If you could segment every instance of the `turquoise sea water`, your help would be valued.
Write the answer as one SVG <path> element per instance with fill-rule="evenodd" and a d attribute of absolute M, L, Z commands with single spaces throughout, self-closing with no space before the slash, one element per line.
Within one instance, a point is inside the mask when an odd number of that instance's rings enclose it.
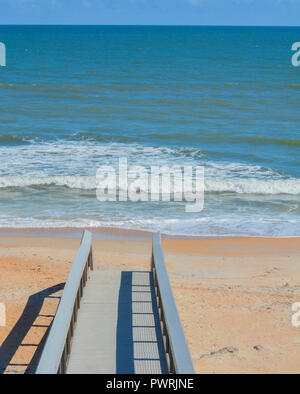
<path fill-rule="evenodd" d="M 7 46 L 7 67 L 0 68 L 0 227 L 97 226 L 115 226 L 128 228 L 159 229 L 168 233 L 196 235 L 254 235 L 289 236 L 300 235 L 300 69 L 291 65 L 291 45 L 300 39 L 300 28 L 209 27 L 93 27 L 0 26 L 0 40 Z M 204 165 L 205 169 L 205 207 L 201 213 L 185 213 L 184 202 L 101 203 L 96 199 L 95 176 L 98 167 L 104 164 L 117 165 L 119 157 L 128 157 L 128 163 L 149 166 L 156 164 Z"/>

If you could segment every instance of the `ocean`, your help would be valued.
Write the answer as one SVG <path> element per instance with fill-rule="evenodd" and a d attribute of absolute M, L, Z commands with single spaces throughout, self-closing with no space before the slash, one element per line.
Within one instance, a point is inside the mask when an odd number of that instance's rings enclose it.
<path fill-rule="evenodd" d="M 6 43 L 7 67 L 0 67 L 0 227 L 114 227 L 157 230 L 170 234 L 216 236 L 300 236 L 300 69 L 292 66 L 292 44 L 300 40 L 300 28 L 262 27 L 58 26 L 0 26 L 0 42 Z M 188 213 L 184 210 L 185 202 L 99 202 L 96 197 L 95 175 L 100 165 L 117 166 L 119 157 L 126 157 L 130 165 L 182 165 L 205 166 L 205 203 L 202 212 Z"/>

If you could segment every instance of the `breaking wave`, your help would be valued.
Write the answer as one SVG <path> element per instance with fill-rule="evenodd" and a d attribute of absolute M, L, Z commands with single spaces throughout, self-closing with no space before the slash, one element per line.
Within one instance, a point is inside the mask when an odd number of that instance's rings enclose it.
<path fill-rule="evenodd" d="M 290 195 L 300 195 L 300 179 L 285 179 L 267 180 L 250 178 L 246 179 L 234 178 L 233 179 L 223 180 L 219 180 L 205 179 L 205 191 L 208 193 L 225 193 L 248 194 L 275 195 L 285 194 Z M 46 177 L 4 177 L 0 178 L 0 189 L 9 188 L 40 187 L 49 187 L 53 186 L 58 187 L 64 187 L 72 189 L 92 190 L 96 189 L 97 185 L 96 177 L 88 176 L 50 176 Z"/>

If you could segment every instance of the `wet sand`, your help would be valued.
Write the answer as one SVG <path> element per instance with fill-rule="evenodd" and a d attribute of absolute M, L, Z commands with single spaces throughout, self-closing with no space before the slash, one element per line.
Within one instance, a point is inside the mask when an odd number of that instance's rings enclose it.
<path fill-rule="evenodd" d="M 294 302 L 300 302 L 300 238 L 232 238 L 228 239 L 167 239 L 163 241 L 165 256 L 175 297 L 197 373 L 300 373 L 300 329 L 291 325 L 292 312 L 291 307 Z M 7 326 L 0 328 L 0 373 L 32 373 L 36 365 L 37 357 L 42 348 L 41 341 L 54 316 L 62 289 L 80 242 L 74 233 L 58 233 L 52 231 L 41 237 L 29 233 L 25 235 L 0 236 L 0 303 L 5 303 L 7 311 Z M 149 269 L 151 250 L 151 243 L 147 234 L 108 232 L 94 241 L 94 257 L 96 269 L 108 268 L 126 270 Z"/>

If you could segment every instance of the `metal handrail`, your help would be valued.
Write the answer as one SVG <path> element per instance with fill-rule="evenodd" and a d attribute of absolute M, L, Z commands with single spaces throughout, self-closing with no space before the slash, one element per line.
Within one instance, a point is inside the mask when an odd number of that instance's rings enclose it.
<path fill-rule="evenodd" d="M 164 259 L 161 243 L 161 236 L 159 232 L 153 234 L 153 242 L 151 268 L 153 272 L 154 280 L 158 302 L 158 306 L 164 340 L 165 350 L 168 358 L 169 372 L 177 374 L 194 374 L 195 372 L 192 360 L 181 323 L 170 283 Z"/>
<path fill-rule="evenodd" d="M 85 231 L 82 238 L 80 247 L 73 264 L 66 283 L 61 300 L 59 305 L 44 348 L 35 374 L 66 374 L 67 364 L 71 349 L 71 342 L 74 332 L 74 327 L 77 320 L 77 315 L 84 288 L 88 278 L 88 269 L 93 270 L 92 239 L 92 235 L 89 231 Z"/>

